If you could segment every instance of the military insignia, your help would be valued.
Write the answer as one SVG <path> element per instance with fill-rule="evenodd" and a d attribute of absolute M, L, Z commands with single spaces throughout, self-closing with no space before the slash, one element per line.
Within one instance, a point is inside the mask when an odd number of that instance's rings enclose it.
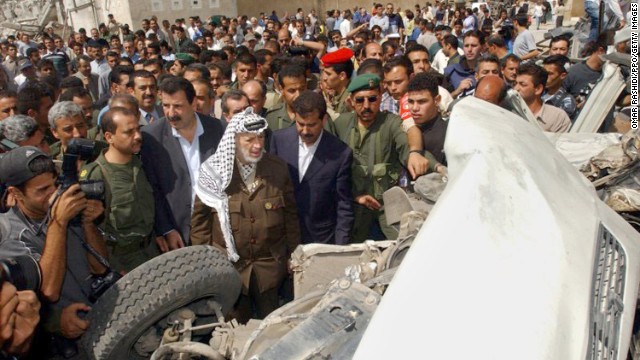
<path fill-rule="evenodd" d="M 82 178 L 86 177 L 87 173 L 87 170 L 85 169 L 80 173 L 80 177 Z"/>
<path fill-rule="evenodd" d="M 372 79 L 371 79 L 368 81 L 369 85 L 370 88 L 374 88 L 375 86 L 375 81 Z"/>
<path fill-rule="evenodd" d="M 266 202 L 265 205 L 265 209 L 267 210 L 271 210 L 273 208 L 273 204 L 270 202 Z"/>

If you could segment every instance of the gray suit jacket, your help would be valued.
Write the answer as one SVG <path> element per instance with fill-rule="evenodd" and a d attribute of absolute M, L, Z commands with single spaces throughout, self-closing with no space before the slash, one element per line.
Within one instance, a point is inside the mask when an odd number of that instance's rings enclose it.
<path fill-rule="evenodd" d="M 155 226 L 156 235 L 163 235 L 174 229 L 179 232 L 186 244 L 190 244 L 191 202 L 191 181 L 187 164 L 178 140 L 172 135 L 171 126 L 165 117 L 149 125 L 142 128 L 143 141 L 141 155 L 144 170 L 153 189 L 156 209 Z M 199 138 L 200 158 L 201 164 L 214 153 L 224 132 L 219 120 L 198 113 L 205 132 Z"/>

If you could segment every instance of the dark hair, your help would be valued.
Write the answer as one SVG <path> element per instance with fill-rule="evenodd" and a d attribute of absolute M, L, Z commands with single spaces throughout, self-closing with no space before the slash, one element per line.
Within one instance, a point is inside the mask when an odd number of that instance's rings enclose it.
<path fill-rule="evenodd" d="M 17 94 L 15 91 L 9 90 L 0 90 L 0 99 L 9 98 L 17 98 Z"/>
<path fill-rule="evenodd" d="M 522 60 L 516 55 L 514 54 L 509 54 L 501 60 L 501 68 L 505 68 L 508 62 L 510 61 L 514 62 L 521 63 Z"/>
<path fill-rule="evenodd" d="M 163 59 L 159 58 L 155 58 L 153 59 L 148 59 L 144 61 L 143 66 L 144 67 L 155 65 L 157 65 L 161 67 L 159 68 L 163 68 L 164 63 Z"/>
<path fill-rule="evenodd" d="M 487 44 L 490 46 L 496 46 L 500 48 L 505 48 L 507 47 L 504 39 L 501 35 L 498 34 L 494 34 L 488 38 Z"/>
<path fill-rule="evenodd" d="M 28 48 L 25 52 L 25 53 L 27 57 L 31 57 L 31 53 L 32 54 L 36 52 L 38 52 L 38 49 L 34 48 L 30 48 L 32 47 Z"/>
<path fill-rule="evenodd" d="M 190 104 L 192 103 L 195 97 L 195 90 L 192 84 L 187 80 L 181 77 L 173 77 L 165 80 L 160 84 L 160 91 L 169 95 L 173 95 L 181 91 L 184 92 L 188 102 Z"/>
<path fill-rule="evenodd" d="M 200 47 L 193 43 L 187 43 L 181 49 L 183 53 L 194 54 L 199 56 L 202 51 L 202 50 Z"/>
<path fill-rule="evenodd" d="M 119 84 L 121 75 L 128 75 L 131 77 L 132 73 L 133 75 L 134 70 L 133 66 L 117 65 L 112 69 L 112 70 L 109 76 L 110 80 L 110 84 Z"/>
<path fill-rule="evenodd" d="M 16 109 L 19 114 L 27 115 L 28 110 L 33 110 L 37 111 L 43 98 L 51 95 L 44 92 L 46 85 L 36 82 L 31 82 L 24 86 L 17 94 L 17 102 Z"/>
<path fill-rule="evenodd" d="M 406 56 L 400 55 L 402 56 L 396 56 L 390 59 L 384 64 L 383 69 L 384 73 L 386 74 L 392 71 L 396 67 L 401 66 L 399 67 L 404 67 L 408 78 L 413 74 L 413 66 Z"/>
<path fill-rule="evenodd" d="M 429 58 L 429 54 L 428 49 L 424 46 L 420 44 L 416 44 L 409 46 L 407 44 L 407 49 L 405 55 L 408 57 L 409 54 L 413 52 L 422 52 L 426 53 L 428 58 Z"/>
<path fill-rule="evenodd" d="M 115 133 L 117 129 L 117 125 L 115 124 L 114 119 L 115 115 L 119 114 L 127 116 L 131 116 L 135 117 L 136 115 L 128 109 L 124 107 L 110 107 L 108 111 L 102 115 L 100 127 L 103 133 L 109 132 L 111 133 Z"/>
<path fill-rule="evenodd" d="M 567 42 L 567 45 L 570 45 L 570 40 L 567 36 L 563 35 L 558 35 L 560 36 L 556 36 L 551 39 L 550 44 L 551 45 L 558 42 L 563 41 Z"/>
<path fill-rule="evenodd" d="M 86 96 L 91 97 L 91 95 L 87 89 L 83 87 L 74 87 L 70 88 L 62 94 L 60 96 L 58 100 L 59 101 L 73 101 L 73 98 L 78 97 L 76 98 L 88 97 Z"/>
<path fill-rule="evenodd" d="M 586 44 L 583 50 L 583 56 L 590 56 L 601 48 L 605 50 L 607 49 L 607 45 L 608 33 L 604 32 L 599 35 L 597 39 Z"/>
<path fill-rule="evenodd" d="M 253 65 L 253 67 L 257 67 L 257 62 L 255 57 L 248 52 L 240 54 L 239 54 L 236 58 L 233 65 L 235 69 L 239 63 L 246 65 Z"/>
<path fill-rule="evenodd" d="M 447 34 L 449 35 L 445 35 L 442 40 L 444 45 L 448 45 L 456 49 L 458 48 L 459 42 L 457 37 L 451 34 Z"/>
<path fill-rule="evenodd" d="M 111 57 L 120 58 L 120 54 L 114 51 L 108 51 L 106 55 L 106 57 Z"/>
<path fill-rule="evenodd" d="M 480 45 L 484 45 L 485 41 L 485 37 L 483 33 L 477 30 L 471 30 L 473 31 L 469 31 L 463 35 L 463 40 L 469 37 L 474 37 L 478 39 L 480 43 Z"/>
<path fill-rule="evenodd" d="M 237 100 L 239 100 L 243 98 L 247 99 L 247 101 L 249 101 L 248 96 L 241 90 L 236 89 L 232 89 L 224 93 L 221 99 L 221 109 L 223 113 L 228 113 L 229 111 L 227 104 L 228 99 Z"/>
<path fill-rule="evenodd" d="M 90 62 L 92 61 L 90 57 L 86 55 L 81 55 L 77 57 L 77 58 L 78 63 L 80 61 L 84 61 L 88 63 L 92 63 Z"/>
<path fill-rule="evenodd" d="M 214 69 L 218 69 L 221 73 L 224 78 L 228 80 L 232 79 L 232 70 L 228 62 L 226 61 L 219 61 L 217 62 L 208 64 L 207 67 L 209 70 Z"/>
<path fill-rule="evenodd" d="M 185 70 L 186 73 L 186 71 L 193 72 L 198 72 L 201 74 L 201 78 L 206 80 L 209 81 L 210 79 L 210 74 L 209 70 L 205 65 L 198 63 L 195 63 L 188 65 Z"/>
<path fill-rule="evenodd" d="M 532 63 L 526 63 L 519 66 L 516 72 L 518 76 L 523 75 L 527 75 L 531 76 L 534 87 L 541 85 L 546 88 L 546 85 L 548 76 L 547 72 L 541 67 Z"/>
<path fill-rule="evenodd" d="M 384 78 L 384 74 L 382 62 L 378 59 L 369 58 L 361 62 L 356 75 L 360 75 L 369 73 L 378 75 L 382 79 Z"/>
<path fill-rule="evenodd" d="M 82 80 L 75 76 L 71 75 L 66 77 L 61 80 L 59 87 L 61 90 L 64 89 L 69 89 L 77 87 L 83 87 L 84 85 L 82 81 Z"/>
<path fill-rule="evenodd" d="M 439 93 L 439 83 L 437 78 L 432 75 L 425 73 L 419 73 L 414 76 L 409 82 L 408 87 L 408 92 L 423 91 L 427 91 L 435 98 Z"/>
<path fill-rule="evenodd" d="M 487 62 L 496 64 L 500 69 L 500 65 L 501 67 L 500 60 L 494 55 L 484 55 L 486 56 L 481 56 L 478 60 L 476 64 L 476 69 L 478 69 L 481 63 L 483 63 Z"/>
<path fill-rule="evenodd" d="M 517 15 L 515 19 L 515 24 L 516 22 L 519 26 L 528 27 L 529 21 L 528 17 L 525 15 Z"/>
<path fill-rule="evenodd" d="M 144 70 L 136 70 L 135 72 L 134 70 L 130 76 L 129 81 L 127 85 L 128 88 L 134 88 L 135 86 L 135 81 L 133 81 L 137 78 L 147 78 L 151 79 L 156 80 L 154 76 L 151 72 Z"/>
<path fill-rule="evenodd" d="M 298 78 L 302 77 L 302 78 L 306 79 L 306 73 L 305 75 L 306 70 L 305 68 L 297 65 L 290 64 L 286 64 L 278 73 L 278 82 L 280 86 L 284 86 L 284 81 L 283 83 L 284 78 Z"/>
<path fill-rule="evenodd" d="M 266 63 L 268 55 L 269 56 L 274 56 L 273 52 L 267 49 L 259 49 L 254 52 L 254 56 L 258 65 L 262 65 Z"/>
<path fill-rule="evenodd" d="M 566 73 L 567 71 L 566 65 L 570 62 L 569 58 L 563 55 L 553 55 L 548 57 L 543 60 L 543 65 L 547 65 L 552 64 L 556 66 L 560 72 L 561 73 Z"/>
<path fill-rule="evenodd" d="M 315 91 L 310 90 L 306 90 L 301 92 L 292 105 L 295 113 L 302 116 L 305 116 L 312 113 L 317 111 L 319 115 L 321 122 L 326 113 L 326 102 L 323 96 Z"/>
<path fill-rule="evenodd" d="M 208 90 L 208 94 L 210 98 L 213 98 L 215 95 L 212 88 L 210 81 L 206 79 L 200 78 L 201 79 L 196 79 L 191 81 L 191 82 L 194 86 L 194 90 L 196 84 L 204 85 L 206 86 Z"/>

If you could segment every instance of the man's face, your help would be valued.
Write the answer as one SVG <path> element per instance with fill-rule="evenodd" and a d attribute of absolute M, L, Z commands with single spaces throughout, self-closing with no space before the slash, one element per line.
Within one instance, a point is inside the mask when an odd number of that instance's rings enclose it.
<path fill-rule="evenodd" d="M 258 69 L 263 77 L 268 77 L 271 73 L 271 64 L 273 60 L 273 56 L 268 55 L 266 56 L 265 57 L 265 62 L 264 64 L 260 64 L 258 65 Z"/>
<path fill-rule="evenodd" d="M 138 100 L 140 107 L 146 111 L 151 111 L 156 102 L 157 94 L 157 84 L 155 78 L 148 78 L 136 77 L 134 80 L 133 96 Z"/>
<path fill-rule="evenodd" d="M 72 101 L 74 103 L 82 108 L 83 115 L 87 124 L 91 124 L 92 122 L 93 108 L 93 100 L 92 102 L 91 96 L 87 95 L 88 96 L 80 97 L 73 97 Z"/>
<path fill-rule="evenodd" d="M 149 21 L 149 22 L 150 29 L 154 29 L 152 30 L 157 31 L 159 29 L 158 25 L 156 21 L 152 19 L 152 20 Z"/>
<path fill-rule="evenodd" d="M 36 113 L 33 117 L 40 126 L 45 128 L 49 127 L 48 119 L 48 115 L 49 111 L 53 105 L 53 102 L 50 96 L 43 96 L 40 100 L 39 108 Z"/>
<path fill-rule="evenodd" d="M 336 33 L 331 36 L 332 43 L 333 42 L 335 44 L 339 44 L 341 39 L 341 35 Z"/>
<path fill-rule="evenodd" d="M 405 68 L 401 66 L 394 67 L 388 72 L 384 74 L 384 81 L 386 85 L 387 90 L 394 100 L 398 100 L 407 92 L 409 81 L 409 77 Z"/>
<path fill-rule="evenodd" d="M 263 96 L 261 87 L 255 83 L 249 83 L 242 87 L 242 89 L 245 93 L 249 99 L 249 103 L 253 108 L 255 113 L 261 113 L 264 107 L 266 100 L 266 96 Z"/>
<path fill-rule="evenodd" d="M 130 56 L 134 55 L 135 49 L 133 42 L 127 41 L 125 41 L 123 47 L 126 53 Z"/>
<path fill-rule="evenodd" d="M 230 111 L 227 113 L 223 113 L 227 121 L 230 121 L 233 116 L 245 110 L 250 104 L 246 97 L 242 97 L 239 99 L 230 99 L 232 98 L 227 99 L 227 107 Z"/>
<path fill-rule="evenodd" d="M 210 80 L 214 93 L 217 93 L 218 88 L 224 84 L 224 78 L 221 71 L 216 68 L 214 68 L 209 70 L 210 74 Z"/>
<path fill-rule="evenodd" d="M 14 46 L 10 46 L 7 48 L 7 52 L 8 56 L 15 59 L 17 56 L 17 48 Z"/>
<path fill-rule="evenodd" d="M 190 82 L 197 80 L 202 78 L 202 75 L 200 71 L 194 70 L 186 70 L 184 73 L 183 77 Z"/>
<path fill-rule="evenodd" d="M 370 123 L 374 121 L 379 111 L 381 98 L 380 91 L 376 89 L 372 90 L 362 90 L 355 93 L 351 94 L 351 103 L 357 115 L 359 121 L 365 123 Z"/>
<path fill-rule="evenodd" d="M 180 130 L 192 126 L 195 120 L 195 111 L 192 104 L 188 102 L 185 91 L 179 91 L 172 95 L 162 92 L 162 102 L 164 113 L 171 126 L 177 130 Z"/>
<path fill-rule="evenodd" d="M 307 89 L 307 85 L 305 77 L 284 77 L 282 87 L 282 93 L 285 102 L 288 106 L 292 106 L 293 102 L 297 99 L 301 92 Z"/>
<path fill-rule="evenodd" d="M 200 83 L 193 83 L 194 88 L 196 93 L 195 102 L 194 100 L 195 111 L 208 115 L 211 113 L 212 103 L 212 99 L 211 99 L 209 87 Z"/>
<path fill-rule="evenodd" d="M 395 50 L 391 47 L 387 47 L 386 52 L 384 52 L 383 57 L 383 62 L 385 62 L 394 57 L 395 55 Z"/>
<path fill-rule="evenodd" d="M 296 29 L 298 34 L 300 35 L 304 34 L 305 30 L 305 27 L 303 22 L 302 21 L 298 21 L 297 23 L 296 21 Z"/>
<path fill-rule="evenodd" d="M 129 81 L 129 75 L 127 74 L 121 74 L 119 78 L 119 82 L 116 84 L 111 83 L 111 90 L 112 94 L 128 93 L 127 92 L 127 85 Z"/>
<path fill-rule="evenodd" d="M 287 30 L 283 29 L 278 32 L 278 42 L 282 50 L 287 47 L 288 47 L 290 42 L 291 42 L 291 39 Z"/>
<path fill-rule="evenodd" d="M 546 86 L 547 89 L 558 89 L 562 84 L 564 80 L 567 76 L 567 72 L 560 72 L 558 68 L 555 64 L 544 64 L 543 66 L 548 75 Z"/>
<path fill-rule="evenodd" d="M 55 121 L 56 127 L 54 130 L 52 127 L 52 132 L 55 138 L 57 138 L 61 143 L 63 149 L 67 149 L 66 148 L 71 139 L 76 138 L 86 138 L 88 129 L 87 124 L 84 119 L 82 115 L 75 115 L 77 116 L 66 117 L 60 118 Z"/>
<path fill-rule="evenodd" d="M 354 37 L 354 45 L 356 46 L 360 46 L 364 45 L 364 38 L 360 37 Z"/>
<path fill-rule="evenodd" d="M 504 79 L 512 83 L 517 80 L 516 79 L 516 72 L 519 65 L 519 63 L 515 61 L 509 60 L 508 60 L 505 65 L 502 69 L 502 73 Z"/>
<path fill-rule="evenodd" d="M 116 66 L 119 59 L 119 57 L 115 56 L 107 56 L 107 63 L 111 69 L 115 66 Z"/>
<path fill-rule="evenodd" d="M 238 63 L 236 69 L 236 75 L 238 82 L 240 86 L 244 85 L 247 81 L 255 79 L 256 73 L 256 67 L 252 64 L 248 64 Z"/>
<path fill-rule="evenodd" d="M 114 122 L 117 127 L 115 133 L 107 132 L 105 134 L 105 139 L 108 143 L 110 147 L 116 150 L 121 154 L 132 155 L 139 153 L 141 148 L 142 140 L 141 132 L 138 118 L 132 115 L 125 115 L 121 113 L 116 113 L 113 119 Z"/>
<path fill-rule="evenodd" d="M 44 40 L 44 44 L 47 50 L 51 51 L 55 50 L 55 45 L 53 41 L 50 39 L 48 38 Z"/>
<path fill-rule="evenodd" d="M 515 90 L 519 92 L 524 101 L 528 104 L 532 102 L 541 95 L 543 90 L 541 85 L 537 86 L 539 87 L 534 86 L 533 79 L 531 75 L 518 75 L 514 87 Z"/>
<path fill-rule="evenodd" d="M 203 37 L 200 37 L 195 40 L 195 44 L 199 47 L 204 50 L 206 49 L 206 45 L 205 41 Z"/>
<path fill-rule="evenodd" d="M 568 56 L 568 51 L 569 46 L 567 41 L 562 40 L 551 44 L 549 55 L 559 55 Z"/>
<path fill-rule="evenodd" d="M 149 29 L 150 27 L 150 25 L 149 21 L 143 21 L 142 20 L 141 27 L 146 33 Z"/>
<path fill-rule="evenodd" d="M 64 44 L 62 40 L 63 39 L 57 38 L 54 41 L 54 46 L 59 49 L 62 49 L 64 46 Z"/>
<path fill-rule="evenodd" d="M 408 93 L 408 99 L 409 109 L 413 118 L 417 124 L 423 124 L 434 118 L 438 113 L 438 107 L 440 99 L 439 94 L 434 98 L 428 90 L 423 90 L 421 91 L 413 91 Z"/>
<path fill-rule="evenodd" d="M 296 113 L 295 118 L 296 124 L 296 128 L 301 140 L 307 145 L 313 145 L 317 140 L 321 134 L 323 130 L 323 120 L 324 119 L 320 118 L 319 111 L 316 110 L 311 113 L 304 116 Z"/>
<path fill-rule="evenodd" d="M 428 72 L 431 68 L 428 53 L 421 51 L 414 51 L 408 54 L 408 58 L 413 65 L 413 70 L 415 74 L 424 72 Z"/>
<path fill-rule="evenodd" d="M 15 97 L 5 97 L 0 99 L 0 122 L 8 117 L 16 114 L 17 104 L 17 98 Z"/>
<path fill-rule="evenodd" d="M 463 26 L 459 24 L 455 24 L 453 28 L 455 33 L 456 34 L 460 34 L 462 30 L 462 28 Z"/>
<path fill-rule="evenodd" d="M 37 148 L 46 153 L 49 153 L 50 148 L 45 138 L 43 131 L 38 128 L 28 139 L 18 142 L 17 144 L 22 147 L 25 146 L 33 146 Z"/>
<path fill-rule="evenodd" d="M 99 37 L 99 33 L 97 29 L 92 29 L 91 32 L 91 37 L 95 39 L 98 39 Z"/>
<path fill-rule="evenodd" d="M 28 209 L 29 213 L 33 214 L 37 217 L 43 217 L 47 214 L 49 206 L 49 199 L 55 192 L 57 188 L 56 183 L 56 176 L 51 173 L 45 173 L 34 177 L 26 182 L 24 186 L 24 192 L 22 192 L 16 188 L 12 188 L 14 195 L 17 191 L 18 195 L 16 197 L 18 202 L 23 208 Z"/>
<path fill-rule="evenodd" d="M 84 42 L 84 38 L 82 34 L 78 33 L 74 34 L 74 41 L 81 44 Z"/>
<path fill-rule="evenodd" d="M 105 54 L 102 48 L 100 47 L 98 48 L 94 48 L 94 56 L 96 60 L 100 61 L 104 58 Z"/>
<path fill-rule="evenodd" d="M 122 46 L 122 45 L 119 39 L 117 38 L 113 38 L 110 43 L 112 49 L 116 50 L 120 50 Z"/>
<path fill-rule="evenodd" d="M 481 48 L 479 39 L 473 36 L 468 36 L 464 39 L 463 48 L 464 54 L 466 59 L 471 60 L 475 60 L 479 55 L 481 51 Z"/>
<path fill-rule="evenodd" d="M 386 7 L 386 14 L 388 15 L 392 15 L 394 10 L 394 9 L 393 5 L 389 4 Z"/>
<path fill-rule="evenodd" d="M 46 64 L 42 66 L 39 71 L 40 75 L 40 77 L 43 77 L 51 75 L 55 73 L 55 70 L 52 64 Z"/>
<path fill-rule="evenodd" d="M 383 55 L 382 48 L 379 44 L 375 43 L 371 43 L 367 44 L 365 48 L 365 59 L 370 59 L 368 58 L 377 59 L 383 62 Z"/>
<path fill-rule="evenodd" d="M 144 70 L 151 72 L 153 74 L 157 82 L 158 77 L 164 72 L 162 72 L 162 68 L 159 64 L 155 63 L 153 64 L 151 64 L 144 67 Z"/>
<path fill-rule="evenodd" d="M 241 133 L 236 135 L 236 156 L 240 162 L 247 164 L 254 164 L 260 161 L 263 155 L 264 145 L 264 134 Z"/>
<path fill-rule="evenodd" d="M 322 71 L 321 79 L 324 84 L 326 89 L 338 90 L 340 86 L 342 81 L 347 77 L 344 73 L 337 74 L 333 67 L 325 67 Z"/>
<path fill-rule="evenodd" d="M 485 61 L 485 62 L 480 63 L 478 66 L 478 70 L 476 73 L 476 79 L 478 80 L 484 77 L 484 76 L 491 75 L 499 76 L 500 72 L 500 68 L 499 64 Z"/>

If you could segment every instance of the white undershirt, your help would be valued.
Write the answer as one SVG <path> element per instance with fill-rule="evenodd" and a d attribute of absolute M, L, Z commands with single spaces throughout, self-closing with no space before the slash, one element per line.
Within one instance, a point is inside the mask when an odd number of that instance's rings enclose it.
<path fill-rule="evenodd" d="M 192 211 L 195 199 L 198 176 L 199 176 L 200 161 L 199 142 L 199 138 L 204 132 L 202 124 L 197 113 L 195 115 L 197 124 L 196 133 L 192 142 L 191 143 L 179 133 L 175 128 L 170 128 L 174 137 L 178 138 L 180 145 L 188 167 L 191 181 L 190 183 L 192 188 L 191 201 L 191 205 Z"/>
<path fill-rule="evenodd" d="M 317 140 L 312 145 L 308 146 L 303 142 L 301 136 L 298 137 L 299 141 L 299 150 L 298 163 L 299 175 L 299 179 L 301 182 L 310 164 L 317 149 L 323 134 L 322 131 Z"/>

